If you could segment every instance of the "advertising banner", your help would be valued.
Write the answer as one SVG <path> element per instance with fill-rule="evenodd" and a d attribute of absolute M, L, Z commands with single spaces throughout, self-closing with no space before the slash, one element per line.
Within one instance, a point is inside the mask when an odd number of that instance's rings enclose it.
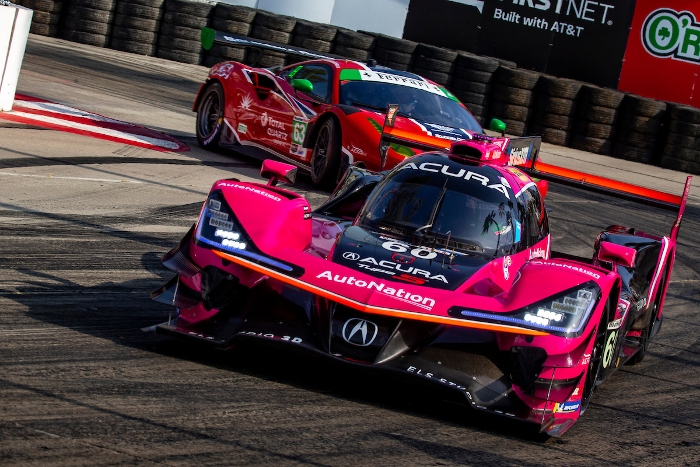
<path fill-rule="evenodd" d="M 687 104 L 700 108 L 700 97 L 698 75 L 700 68 L 700 2 L 685 0 L 637 0 L 637 7 L 635 12 L 618 88 L 622 90 L 657 99 Z"/>

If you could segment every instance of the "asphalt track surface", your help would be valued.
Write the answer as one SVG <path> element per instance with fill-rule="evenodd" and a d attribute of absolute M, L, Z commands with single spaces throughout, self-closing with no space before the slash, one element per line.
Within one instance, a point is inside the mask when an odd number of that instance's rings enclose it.
<path fill-rule="evenodd" d="M 32 38 L 28 46 L 19 87 L 22 92 L 179 135 L 193 150 L 183 153 L 164 153 L 26 125 L 0 124 L 0 465 L 310 465 L 317 466 L 398 465 L 589 466 L 593 465 L 694 466 L 700 462 L 700 258 L 696 242 L 700 228 L 700 205 L 692 199 L 682 225 L 676 261 L 664 310 L 665 322 L 642 364 L 622 368 L 597 390 L 585 415 L 561 439 L 544 439 L 520 423 L 475 413 L 438 388 L 366 372 L 351 366 L 246 342 L 228 353 L 139 331 L 141 327 L 168 320 L 168 307 L 149 301 L 149 293 L 172 276 L 159 262 L 195 220 L 209 186 L 218 178 L 237 176 L 246 180 L 258 178 L 260 163 L 235 154 L 203 152 L 195 144 L 191 103 L 206 70 L 202 67 L 184 67 L 160 60 L 114 54 L 109 60 L 90 56 L 88 48 L 60 41 Z M 624 224 L 661 235 L 670 232 L 670 216 L 625 202 L 604 199 L 575 190 L 551 187 L 548 197 L 554 249 L 589 256 L 596 234 L 609 224 Z M 295 188 L 317 205 L 326 198 L 303 179 Z"/>

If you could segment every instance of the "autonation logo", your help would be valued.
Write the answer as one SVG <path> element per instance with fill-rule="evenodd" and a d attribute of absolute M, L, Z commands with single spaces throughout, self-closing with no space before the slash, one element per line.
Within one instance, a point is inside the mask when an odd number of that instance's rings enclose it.
<path fill-rule="evenodd" d="M 642 42 L 646 50 L 652 55 L 663 58 L 670 57 L 687 62 L 696 63 L 700 62 L 700 25 L 696 21 L 694 14 L 688 11 L 677 12 L 671 9 L 664 8 L 655 10 L 646 19 L 642 31 Z"/>

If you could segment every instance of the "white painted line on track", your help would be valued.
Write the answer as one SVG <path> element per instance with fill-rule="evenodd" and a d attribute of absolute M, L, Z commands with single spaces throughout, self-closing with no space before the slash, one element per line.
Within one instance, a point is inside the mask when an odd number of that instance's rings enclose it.
<path fill-rule="evenodd" d="M 12 106 L 36 110 L 58 113 L 84 118 L 97 121 L 109 122 L 118 124 L 134 126 L 122 121 L 116 120 L 89 112 L 74 108 L 61 104 L 49 102 L 40 102 L 16 100 Z"/>
<path fill-rule="evenodd" d="M 130 183 L 143 184 L 144 182 L 132 180 L 103 179 L 97 178 L 93 178 L 73 177 L 48 175 L 28 174 L 14 173 L 4 172 L 0 172 L 0 175 L 41 178 L 65 179 L 68 180 L 95 181 L 99 182 L 120 183 Z"/>

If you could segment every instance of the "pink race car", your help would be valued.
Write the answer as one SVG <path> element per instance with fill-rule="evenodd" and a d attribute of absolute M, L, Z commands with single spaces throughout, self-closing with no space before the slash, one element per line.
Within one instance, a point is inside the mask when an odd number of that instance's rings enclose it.
<path fill-rule="evenodd" d="M 159 333 L 192 338 L 226 349 L 241 337 L 302 347 L 334 359 L 398 372 L 455 389 L 472 408 L 530 422 L 549 435 L 561 436 L 586 409 L 596 386 L 623 364 L 639 362 L 662 323 L 662 308 L 675 254 L 676 240 L 691 179 L 680 197 L 537 163 L 540 138 L 492 138 L 481 136 L 453 144 L 449 151 L 428 152 L 406 159 L 390 171 L 379 173 L 351 165 L 327 202 L 313 212 L 305 198 L 276 186 L 277 182 L 293 183 L 297 167 L 265 160 L 261 174 L 271 179 L 268 185 L 228 179 L 214 183 L 197 222 L 178 245 L 163 257 L 163 264 L 178 274 L 152 296 L 157 301 L 174 306 L 176 317 L 151 329 Z M 544 202 L 548 182 L 559 182 L 676 212 L 678 216 L 669 236 L 657 237 L 617 225 L 598 234 L 592 259 L 553 252 Z"/>

